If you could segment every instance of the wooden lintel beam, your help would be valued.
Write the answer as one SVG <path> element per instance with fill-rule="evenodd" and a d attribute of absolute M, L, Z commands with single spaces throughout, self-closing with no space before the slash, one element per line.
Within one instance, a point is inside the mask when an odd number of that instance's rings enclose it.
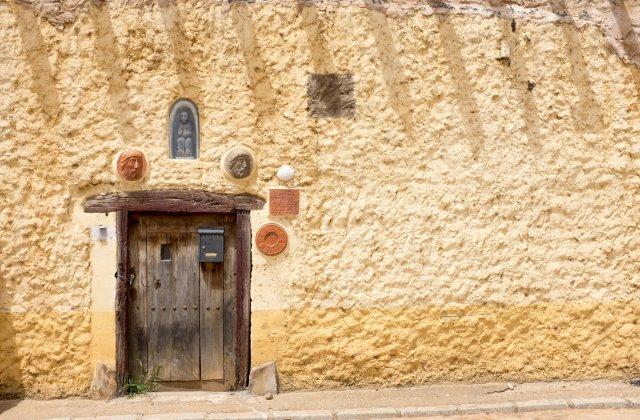
<path fill-rule="evenodd" d="M 145 190 L 139 191 L 104 193 L 89 197 L 84 201 L 84 211 L 90 213 L 105 213 L 115 211 L 143 211 L 201 213 L 232 213 L 238 210 L 257 210 L 263 208 L 265 201 L 257 196 L 247 195 L 237 195 L 211 192 L 200 190 Z"/>

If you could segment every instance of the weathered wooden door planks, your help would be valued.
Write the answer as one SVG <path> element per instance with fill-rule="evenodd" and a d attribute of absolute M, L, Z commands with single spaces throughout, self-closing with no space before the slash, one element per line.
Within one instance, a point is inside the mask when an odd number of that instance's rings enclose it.
<path fill-rule="evenodd" d="M 230 290 L 229 286 L 234 286 L 235 270 L 228 270 L 229 263 L 234 261 L 235 240 L 232 234 L 235 230 L 232 216 L 214 215 L 203 216 L 197 215 L 176 216 L 144 214 L 136 214 L 132 216 L 129 240 L 129 258 L 135 275 L 129 288 L 128 372 L 137 376 L 143 376 L 158 368 L 160 380 L 170 382 L 217 381 L 229 389 L 233 388 L 235 377 L 231 374 L 235 361 L 234 340 L 228 338 L 235 333 L 235 310 L 225 306 L 231 296 L 235 297 L 235 290 Z M 199 237 L 197 231 L 198 227 L 215 227 L 225 227 L 225 261 L 221 263 L 199 263 L 198 258 Z"/>
<path fill-rule="evenodd" d="M 146 226 L 140 222 L 139 218 L 132 217 L 129 241 L 129 263 L 132 268 L 130 275 L 129 296 L 128 300 L 129 304 L 128 340 L 129 348 L 127 362 L 130 374 L 139 378 L 147 373 L 147 345 L 148 337 L 147 302 L 147 272 L 145 263 L 146 259 Z"/>
<path fill-rule="evenodd" d="M 187 381 L 200 380 L 200 373 L 199 358 L 200 354 L 199 297 L 199 283 L 198 238 L 197 233 L 170 234 L 175 253 L 175 258 L 172 262 L 173 300 L 177 308 L 174 314 L 171 335 L 172 340 L 171 381 Z"/>
<path fill-rule="evenodd" d="M 220 380 L 224 378 L 223 365 L 223 322 L 224 307 L 223 309 L 223 268 L 222 264 L 216 263 L 203 263 L 200 275 L 200 305 L 202 309 L 200 313 L 201 365 L 201 380 Z"/>

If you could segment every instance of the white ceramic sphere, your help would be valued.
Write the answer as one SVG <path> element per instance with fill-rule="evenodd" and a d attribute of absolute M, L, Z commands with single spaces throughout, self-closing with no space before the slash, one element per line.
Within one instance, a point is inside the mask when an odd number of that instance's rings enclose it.
<path fill-rule="evenodd" d="M 285 182 L 292 180 L 295 174 L 295 169 L 290 166 L 285 164 L 281 166 L 278 170 L 276 175 L 279 180 Z"/>

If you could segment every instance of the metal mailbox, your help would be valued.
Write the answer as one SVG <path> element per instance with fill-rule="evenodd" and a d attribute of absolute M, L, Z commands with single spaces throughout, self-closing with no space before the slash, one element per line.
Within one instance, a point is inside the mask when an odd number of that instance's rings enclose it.
<path fill-rule="evenodd" d="M 224 254 L 224 228 L 218 227 L 203 227 L 198 229 L 199 239 L 199 262 L 222 262 Z"/>

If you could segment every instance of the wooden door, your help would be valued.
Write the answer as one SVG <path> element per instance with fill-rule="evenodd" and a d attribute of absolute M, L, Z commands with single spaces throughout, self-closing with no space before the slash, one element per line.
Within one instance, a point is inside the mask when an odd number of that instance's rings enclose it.
<path fill-rule="evenodd" d="M 142 378 L 157 369 L 160 379 L 167 382 L 217 381 L 232 385 L 233 379 L 229 373 L 234 360 L 232 339 L 234 332 L 235 314 L 227 307 L 234 302 L 228 298 L 234 297 L 234 271 L 229 269 L 232 265 L 235 245 L 232 215 L 184 216 L 171 216 L 139 214 L 132 216 L 129 240 L 129 257 L 134 274 L 130 288 L 129 309 L 129 331 L 128 372 Z M 199 237 L 197 230 L 201 227 L 225 227 L 225 254 L 223 263 L 200 263 L 198 259 L 199 253 Z"/>

